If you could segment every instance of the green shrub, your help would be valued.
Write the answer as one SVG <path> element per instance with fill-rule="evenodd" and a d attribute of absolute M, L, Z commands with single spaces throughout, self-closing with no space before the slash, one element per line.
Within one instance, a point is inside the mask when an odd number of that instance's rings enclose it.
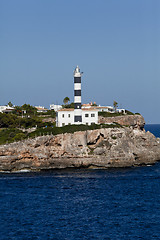
<path fill-rule="evenodd" d="M 109 117 L 121 116 L 125 114 L 123 113 L 117 113 L 103 112 L 98 112 L 98 116 Z"/>
<path fill-rule="evenodd" d="M 26 117 L 22 118 L 14 114 L 8 113 L 10 114 L 4 113 L 0 113 L 0 128 L 8 128 L 25 127 L 23 128 L 35 127 L 37 125 L 38 127 L 42 127 L 46 125 L 46 123 L 43 123 L 42 120 L 37 117 L 27 118 Z"/>
<path fill-rule="evenodd" d="M 56 116 L 56 112 L 53 110 L 48 110 L 48 111 L 44 113 L 40 113 L 40 112 L 36 114 L 39 115 L 44 116 L 45 118 L 46 115 L 50 117 L 55 118 Z"/>
<path fill-rule="evenodd" d="M 45 126 L 45 123 L 44 123 L 39 119 L 35 117 L 31 117 L 33 118 L 21 118 L 20 121 L 20 126 L 24 127 L 25 128 L 35 127 L 36 126 L 41 127 Z"/>
<path fill-rule="evenodd" d="M 16 115 L 9 113 L 10 114 L 4 113 L 0 113 L 0 128 L 15 127 L 18 125 L 18 117 Z"/>
<path fill-rule="evenodd" d="M 131 112 L 127 110 L 126 109 L 126 113 L 121 113 L 115 112 L 117 113 L 103 112 L 98 112 L 98 116 L 109 117 L 123 116 L 126 115 L 133 115 L 135 114 Z"/>
<path fill-rule="evenodd" d="M 126 110 L 126 114 L 129 115 L 134 115 L 134 113 L 130 111 Z"/>
<path fill-rule="evenodd" d="M 20 130 L 19 130 L 15 128 L 10 128 L 12 129 L 6 128 L 8 129 L 2 129 L 0 132 L 0 144 L 5 144 L 6 142 L 10 143 L 15 141 L 16 140 L 21 140 L 21 138 L 23 139 L 27 137 L 27 135 Z"/>
<path fill-rule="evenodd" d="M 111 136 L 113 140 L 116 140 L 118 138 L 115 136 Z"/>
<path fill-rule="evenodd" d="M 74 108 L 74 103 L 73 102 L 69 104 L 62 105 L 62 108 Z"/>
<path fill-rule="evenodd" d="M 139 113 L 135 113 L 135 115 L 142 115 Z"/>
<path fill-rule="evenodd" d="M 13 139 L 13 141 L 19 141 L 26 138 L 26 135 L 23 133 L 17 133 Z"/>

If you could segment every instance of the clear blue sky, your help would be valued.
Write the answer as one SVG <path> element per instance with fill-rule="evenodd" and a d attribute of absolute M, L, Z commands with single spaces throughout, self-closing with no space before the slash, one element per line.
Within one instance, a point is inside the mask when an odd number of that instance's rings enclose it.
<path fill-rule="evenodd" d="M 97 104 L 106 105 L 113 105 L 114 99 L 118 102 L 119 106 L 135 112 L 140 112 L 144 117 L 147 123 L 160 123 L 160 13 L 160 0 L 79 0 L 0 0 L 0 105 L 4 105 L 11 101 L 16 105 L 21 105 L 27 103 L 34 105 L 42 105 L 48 108 L 50 103 L 61 104 L 67 95 L 73 102 L 73 71 L 77 64 L 84 73 L 82 80 L 82 102 L 96 101 Z"/>

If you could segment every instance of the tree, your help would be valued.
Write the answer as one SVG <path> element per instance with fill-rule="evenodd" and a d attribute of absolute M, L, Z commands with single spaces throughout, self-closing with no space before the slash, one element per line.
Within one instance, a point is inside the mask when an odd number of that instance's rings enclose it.
<path fill-rule="evenodd" d="M 20 106 L 15 106 L 14 109 L 13 114 L 20 115 L 21 115 L 22 111 L 22 107 Z"/>
<path fill-rule="evenodd" d="M 13 107 L 13 105 L 11 101 L 9 103 L 8 101 L 8 106 L 11 107 Z"/>
<path fill-rule="evenodd" d="M 29 104 L 24 104 L 23 106 L 22 104 L 22 109 L 26 111 L 26 113 L 31 115 L 35 114 L 36 111 L 37 113 L 37 109 Z"/>
<path fill-rule="evenodd" d="M 74 103 L 73 102 L 71 103 L 66 105 L 62 105 L 63 108 L 74 108 Z"/>
<path fill-rule="evenodd" d="M 68 104 L 69 100 L 70 101 L 69 97 L 65 97 L 63 101 L 64 104 Z"/>
<path fill-rule="evenodd" d="M 117 110 L 118 104 L 116 101 L 115 101 L 114 100 L 113 105 L 116 113 Z"/>

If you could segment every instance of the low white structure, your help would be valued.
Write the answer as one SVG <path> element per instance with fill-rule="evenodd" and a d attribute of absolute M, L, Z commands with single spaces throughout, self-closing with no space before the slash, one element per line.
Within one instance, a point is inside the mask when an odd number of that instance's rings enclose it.
<path fill-rule="evenodd" d="M 5 113 L 12 112 L 14 109 L 14 107 L 10 107 L 9 105 L 7 106 L 0 106 L 0 111 L 1 113 Z"/>
<path fill-rule="evenodd" d="M 111 106 L 99 106 L 101 105 L 93 107 L 99 111 L 97 112 L 108 112 L 113 113 L 114 112 L 114 108 Z"/>
<path fill-rule="evenodd" d="M 54 110 L 56 112 L 61 109 L 62 109 L 62 105 L 58 105 L 52 104 L 50 106 L 50 110 Z"/>
<path fill-rule="evenodd" d="M 45 113 L 49 110 L 47 109 L 43 106 L 35 106 L 35 108 L 36 108 L 38 113 Z"/>
<path fill-rule="evenodd" d="M 88 104 L 84 104 L 82 107 L 82 109 L 88 109 L 93 108 L 97 110 L 99 112 L 104 112 L 115 113 L 115 109 L 111 106 L 99 106 L 101 105 L 97 106 L 92 106 Z M 126 111 L 125 109 L 116 109 L 116 112 L 119 113 L 124 113 L 125 115 Z"/>
<path fill-rule="evenodd" d="M 74 120 L 74 109 L 69 109 L 63 109 L 58 111 L 56 117 L 56 126 L 61 127 L 67 125 L 71 125 L 76 124 Z M 82 120 L 81 124 L 90 125 L 94 124 L 98 124 L 98 111 L 95 109 L 89 108 L 91 109 L 82 109 Z"/>
<path fill-rule="evenodd" d="M 117 109 L 118 114 L 119 113 L 122 113 L 126 114 L 126 110 L 124 109 Z"/>

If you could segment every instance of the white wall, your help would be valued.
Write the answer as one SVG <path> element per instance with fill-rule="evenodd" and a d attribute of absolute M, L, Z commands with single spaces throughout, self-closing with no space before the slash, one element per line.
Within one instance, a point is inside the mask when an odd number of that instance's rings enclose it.
<path fill-rule="evenodd" d="M 6 110 L 7 106 L 0 106 L 0 112 L 3 112 L 3 110 Z"/>
<path fill-rule="evenodd" d="M 58 111 L 57 113 L 56 122 L 56 126 L 61 127 L 65 125 L 73 124 L 77 124 L 74 121 L 74 112 L 73 110 L 71 111 Z M 85 110 L 82 110 L 82 124 L 86 124 L 89 125 L 94 124 L 92 123 L 98 124 L 98 111 L 96 110 L 89 111 Z M 69 116 L 70 113 L 70 118 Z M 88 117 L 87 115 L 88 113 Z"/>
<path fill-rule="evenodd" d="M 62 106 L 60 105 L 51 104 L 50 106 L 50 110 L 58 111 L 58 110 L 62 109 Z"/>
<path fill-rule="evenodd" d="M 94 124 L 92 123 L 98 124 L 98 111 L 97 110 L 93 111 L 95 110 L 89 111 L 85 110 L 83 111 L 82 109 L 82 123 L 84 124 L 88 124 L 89 125 Z"/>
<path fill-rule="evenodd" d="M 74 124 L 74 111 L 59 111 L 58 113 L 57 111 L 56 122 L 56 126 L 61 127 L 65 125 Z"/>
<path fill-rule="evenodd" d="M 10 111 L 13 111 L 14 109 L 14 107 L 10 107 L 9 105 L 7 106 L 0 106 L 0 112 L 3 113 L 7 108 L 8 112 Z"/>

